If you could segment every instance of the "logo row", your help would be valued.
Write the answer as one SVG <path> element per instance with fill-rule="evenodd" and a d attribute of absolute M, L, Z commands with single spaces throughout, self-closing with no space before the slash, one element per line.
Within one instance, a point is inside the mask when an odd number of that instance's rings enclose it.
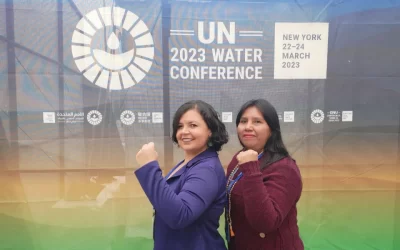
<path fill-rule="evenodd" d="M 159 123 L 163 123 L 163 112 L 136 112 L 136 116 L 132 110 L 125 110 L 120 115 L 120 119 L 121 123 L 128 126 L 134 123 L 156 124 Z M 353 111 L 330 111 L 325 114 L 321 109 L 316 109 L 311 112 L 311 121 L 316 124 L 320 124 L 326 119 L 330 122 L 353 122 Z M 69 112 L 63 113 L 47 112 L 43 112 L 43 123 L 84 123 L 84 112 Z M 102 113 L 96 110 L 92 110 L 87 114 L 86 118 L 89 123 L 95 126 L 101 123 L 103 119 Z M 295 111 L 284 111 L 283 114 L 278 111 L 279 120 L 283 120 L 284 123 L 291 123 L 295 122 Z M 233 123 L 233 112 L 222 112 L 220 118 L 225 123 Z"/>
<path fill-rule="evenodd" d="M 318 124 L 322 123 L 324 120 L 328 120 L 328 122 L 352 122 L 353 120 L 353 111 L 330 111 L 325 114 L 321 109 L 316 109 L 311 112 L 310 118 L 313 123 Z M 282 115 L 282 112 L 278 112 L 278 114 L 279 120 L 284 122 L 285 123 L 291 123 L 295 122 L 295 111 L 284 111 Z"/>
<path fill-rule="evenodd" d="M 313 111 L 312 110 L 311 117 L 312 122 L 317 124 L 322 123 L 325 119 L 325 118 L 330 122 L 341 122 L 339 121 L 346 122 L 352 122 L 353 120 L 353 111 L 329 111 L 325 116 L 325 114 L 322 110 L 318 109 L 317 109 Z"/>
<path fill-rule="evenodd" d="M 120 115 L 120 120 L 122 124 L 127 125 L 131 125 L 136 122 L 139 123 L 149 124 L 151 123 L 155 124 L 159 123 L 163 123 L 163 112 L 136 112 L 136 116 L 133 111 L 129 110 L 124 110 Z M 71 124 L 78 123 L 83 123 L 85 118 L 84 112 L 67 112 L 63 113 L 49 112 L 43 112 L 43 123 L 67 123 Z M 103 115 L 100 111 L 96 110 L 91 110 L 86 116 L 87 122 L 94 126 L 95 126 L 101 123 L 103 119 Z"/>

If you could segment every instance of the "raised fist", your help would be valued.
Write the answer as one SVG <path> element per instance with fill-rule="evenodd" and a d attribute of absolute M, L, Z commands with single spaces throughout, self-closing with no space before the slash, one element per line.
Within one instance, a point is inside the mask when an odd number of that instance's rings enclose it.
<path fill-rule="evenodd" d="M 145 165 L 150 162 L 158 159 L 158 154 L 155 149 L 155 146 L 153 142 L 149 142 L 151 143 L 145 144 L 143 145 L 136 155 L 136 159 L 139 165 L 141 166 Z"/>
<path fill-rule="evenodd" d="M 255 151 L 250 149 L 239 153 L 236 157 L 239 165 L 243 164 L 247 162 L 256 161 L 258 160 L 258 153 Z"/>

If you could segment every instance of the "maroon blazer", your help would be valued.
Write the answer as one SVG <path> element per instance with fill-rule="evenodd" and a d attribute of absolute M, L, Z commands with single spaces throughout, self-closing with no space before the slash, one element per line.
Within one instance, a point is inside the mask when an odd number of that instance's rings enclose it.
<path fill-rule="evenodd" d="M 301 175 L 298 167 L 293 159 L 289 157 L 286 157 L 273 163 L 261 170 L 259 161 L 249 162 L 241 165 L 235 177 L 242 171 L 243 177 L 237 182 L 232 191 L 231 200 L 231 213 L 232 225 L 235 236 L 230 241 L 228 250 L 303 250 L 304 246 L 299 234 L 299 229 L 297 223 L 297 210 L 296 205 L 301 195 L 302 189 L 302 184 Z M 237 164 L 236 154 L 228 165 L 227 176 L 229 176 Z"/>

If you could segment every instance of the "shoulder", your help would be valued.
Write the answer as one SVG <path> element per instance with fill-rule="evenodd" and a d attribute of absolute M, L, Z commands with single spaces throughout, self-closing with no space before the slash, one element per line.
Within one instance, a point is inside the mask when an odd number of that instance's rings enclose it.
<path fill-rule="evenodd" d="M 264 175 L 265 174 L 272 174 L 276 175 L 281 176 L 292 181 L 295 181 L 296 183 L 301 182 L 301 175 L 300 170 L 295 160 L 293 159 L 289 156 L 287 156 L 278 161 L 273 163 L 262 171 Z"/>
<path fill-rule="evenodd" d="M 278 161 L 265 168 L 262 172 L 264 185 L 269 186 L 273 186 L 278 187 L 282 190 L 287 190 L 286 192 L 294 197 L 298 200 L 300 197 L 303 189 L 303 185 L 301 176 L 300 171 L 294 159 L 290 157 L 286 157 Z"/>
<path fill-rule="evenodd" d="M 206 173 L 217 175 L 217 176 L 222 175 L 220 174 L 225 175 L 223 167 L 221 162 L 218 156 L 218 154 L 214 155 L 216 156 L 212 156 L 205 158 L 204 158 L 198 161 L 194 165 L 190 166 L 190 171 L 192 174 L 201 173 L 208 174 Z"/>

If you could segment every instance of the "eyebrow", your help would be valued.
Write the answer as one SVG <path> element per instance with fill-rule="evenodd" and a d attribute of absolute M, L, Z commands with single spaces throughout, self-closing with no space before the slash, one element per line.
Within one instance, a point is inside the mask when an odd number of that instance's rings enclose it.
<path fill-rule="evenodd" d="M 184 123 L 196 123 L 197 124 L 199 122 L 193 121 L 188 121 Z M 184 124 L 181 122 L 179 122 L 179 124 Z"/>
<path fill-rule="evenodd" d="M 264 118 L 262 117 L 252 117 L 249 119 L 254 120 L 264 120 Z M 250 118 L 246 117 L 241 117 L 240 120 L 247 119 L 247 120 Z"/>

